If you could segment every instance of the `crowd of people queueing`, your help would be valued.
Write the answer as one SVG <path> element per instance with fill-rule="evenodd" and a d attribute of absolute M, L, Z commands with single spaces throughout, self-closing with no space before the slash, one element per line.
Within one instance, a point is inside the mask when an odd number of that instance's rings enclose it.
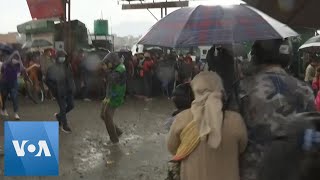
<path fill-rule="evenodd" d="M 252 180 L 291 180 L 295 179 L 304 180 L 320 179 L 318 168 L 320 162 L 318 156 L 319 151 L 320 123 L 319 116 L 315 111 L 314 94 L 309 84 L 298 80 L 286 73 L 285 68 L 289 65 L 291 58 L 289 48 L 282 48 L 287 45 L 286 41 L 280 40 L 255 41 L 251 53 L 252 57 L 251 62 L 255 70 L 251 75 L 238 77 L 236 73 L 234 63 L 224 63 L 209 58 L 210 64 L 209 71 L 201 72 L 195 72 L 193 67 L 191 73 L 181 74 L 177 71 L 182 62 L 188 64 L 187 57 L 176 61 L 172 58 L 175 68 L 174 74 L 178 77 L 179 84 L 173 92 L 172 98 L 177 108 L 167 124 L 169 131 L 167 143 L 169 151 L 173 156 L 169 166 L 168 179 L 193 180 L 197 179 Z M 145 83 L 145 92 L 146 100 L 150 99 L 150 77 L 153 73 L 155 61 L 150 54 L 137 55 L 138 59 L 132 58 L 131 68 L 115 53 L 109 53 L 99 64 L 106 82 L 105 97 L 102 103 L 101 118 L 103 119 L 111 141 L 116 144 L 123 132 L 113 121 L 115 111 L 124 104 L 128 79 L 132 77 L 127 75 L 138 73 Z M 44 69 L 43 81 L 56 101 L 60 109 L 55 115 L 63 132 L 71 133 L 66 114 L 74 108 L 73 96 L 75 89 L 75 85 L 72 73 L 72 66 L 67 60 L 67 53 L 59 50 Z M 15 95 L 17 78 L 20 73 L 26 74 L 30 69 L 23 67 L 21 59 L 17 52 L 5 54 L 1 53 L 5 60 L 1 68 L 1 93 Z M 230 49 L 221 47 L 219 59 L 232 57 L 234 53 Z"/>
<path fill-rule="evenodd" d="M 319 151 L 320 123 L 319 114 L 315 112 L 314 95 L 309 84 L 299 80 L 288 74 L 284 69 L 290 64 L 291 58 L 289 48 L 285 40 L 267 40 L 265 41 L 256 41 L 253 46 L 251 63 L 254 68 L 254 72 L 242 77 L 239 83 L 231 83 L 236 81 L 234 74 L 226 78 L 221 72 L 234 68 L 233 63 L 220 66 L 221 62 L 217 63 L 213 62 L 214 71 L 208 72 L 202 72 L 194 77 L 190 82 L 178 86 L 174 92 L 173 100 L 178 110 L 174 112 L 166 124 L 166 127 L 170 128 L 167 140 L 167 146 L 169 151 L 173 156 L 170 162 L 167 180 L 193 180 L 197 179 L 206 180 L 272 180 L 315 180 L 320 178 L 319 167 Z M 225 53 L 232 57 L 232 52 L 225 48 Z M 225 79 L 231 81 L 226 83 Z"/>

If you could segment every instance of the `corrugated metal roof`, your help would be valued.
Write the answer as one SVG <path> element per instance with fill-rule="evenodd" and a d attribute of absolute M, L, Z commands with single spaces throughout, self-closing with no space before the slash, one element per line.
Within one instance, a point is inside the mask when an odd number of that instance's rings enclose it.
<path fill-rule="evenodd" d="M 6 34 L 0 34 L 0 42 L 11 44 L 13 43 L 17 43 L 17 39 L 18 33 L 10 33 Z"/>

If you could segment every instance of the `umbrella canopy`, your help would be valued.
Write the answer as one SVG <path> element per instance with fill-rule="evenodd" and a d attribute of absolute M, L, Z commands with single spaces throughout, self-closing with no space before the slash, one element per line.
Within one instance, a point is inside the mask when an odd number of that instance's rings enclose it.
<path fill-rule="evenodd" d="M 51 46 L 54 45 L 50 42 L 46 40 L 42 39 L 36 39 L 38 40 L 34 40 L 31 42 L 26 42 L 23 46 L 23 48 L 38 48 Z"/>
<path fill-rule="evenodd" d="M 145 49 L 148 50 L 158 50 L 162 51 L 162 48 L 160 47 L 149 47 Z"/>
<path fill-rule="evenodd" d="M 130 52 L 130 50 L 128 49 L 121 48 L 123 49 L 119 49 L 118 52 Z"/>
<path fill-rule="evenodd" d="M 9 54 L 13 53 L 14 49 L 10 46 L 4 43 L 0 43 L 0 50 L 5 52 L 5 53 Z"/>
<path fill-rule="evenodd" d="M 317 18 L 320 14 L 319 8 L 320 6 L 320 0 L 242 0 L 250 5 L 260 10 L 274 18 L 284 23 L 294 27 L 299 27 L 320 28 L 320 22 Z"/>
<path fill-rule="evenodd" d="M 140 39 L 138 44 L 152 45 L 168 47 L 189 47 L 203 45 L 221 44 L 248 41 L 274 39 L 279 39 L 299 35 L 290 28 L 258 10 L 252 7 L 245 5 L 221 6 L 203 6 L 201 5 L 196 7 L 190 7 L 178 9 L 156 23 L 145 36 Z"/>
<path fill-rule="evenodd" d="M 320 52 L 320 35 L 313 37 L 306 41 L 299 49 L 300 50 L 302 50 L 310 52 L 316 52 L 316 51 Z"/>

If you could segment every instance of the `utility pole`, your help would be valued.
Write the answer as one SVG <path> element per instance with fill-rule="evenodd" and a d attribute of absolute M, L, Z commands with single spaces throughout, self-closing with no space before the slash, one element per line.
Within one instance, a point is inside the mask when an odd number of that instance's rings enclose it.
<path fill-rule="evenodd" d="M 71 15 L 71 0 L 64 0 L 64 9 L 63 26 L 63 31 L 64 37 L 65 51 L 66 51 L 68 55 L 68 59 L 69 61 L 71 60 L 72 52 L 72 36 Z M 67 17 L 67 13 L 68 11 L 68 15 Z"/>

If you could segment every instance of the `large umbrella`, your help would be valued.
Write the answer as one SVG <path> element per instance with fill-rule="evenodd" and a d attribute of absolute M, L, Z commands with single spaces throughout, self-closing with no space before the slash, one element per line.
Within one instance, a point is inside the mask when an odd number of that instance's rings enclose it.
<path fill-rule="evenodd" d="M 22 48 L 39 48 L 51 46 L 53 45 L 52 43 L 46 40 L 42 39 L 36 39 L 38 40 L 34 40 L 31 42 L 26 42 L 23 46 Z"/>
<path fill-rule="evenodd" d="M 260 10 L 274 18 L 282 22 L 294 27 L 299 27 L 320 28 L 320 22 L 318 18 L 320 14 L 319 8 L 320 6 L 320 0 L 242 0 L 250 5 Z"/>
<path fill-rule="evenodd" d="M 157 50 L 162 51 L 162 48 L 161 47 L 153 46 L 154 47 L 149 47 L 145 49 L 149 51 L 152 50 Z"/>
<path fill-rule="evenodd" d="M 310 52 L 320 52 L 320 35 L 313 37 L 306 41 L 299 49 L 300 50 L 302 50 Z"/>
<path fill-rule="evenodd" d="M 286 25 L 281 23 L 267 15 L 256 9 L 247 5 L 219 6 L 203 6 L 201 5 L 196 7 L 190 7 L 178 9 L 159 21 L 151 28 L 147 34 L 140 39 L 138 44 L 152 45 L 168 47 L 189 47 L 203 45 L 219 44 L 258 40 L 277 39 L 299 35 Z"/>
<path fill-rule="evenodd" d="M 13 53 L 14 50 L 10 45 L 3 43 L 0 42 L 0 50 L 5 52 L 5 53 L 9 54 Z"/>

